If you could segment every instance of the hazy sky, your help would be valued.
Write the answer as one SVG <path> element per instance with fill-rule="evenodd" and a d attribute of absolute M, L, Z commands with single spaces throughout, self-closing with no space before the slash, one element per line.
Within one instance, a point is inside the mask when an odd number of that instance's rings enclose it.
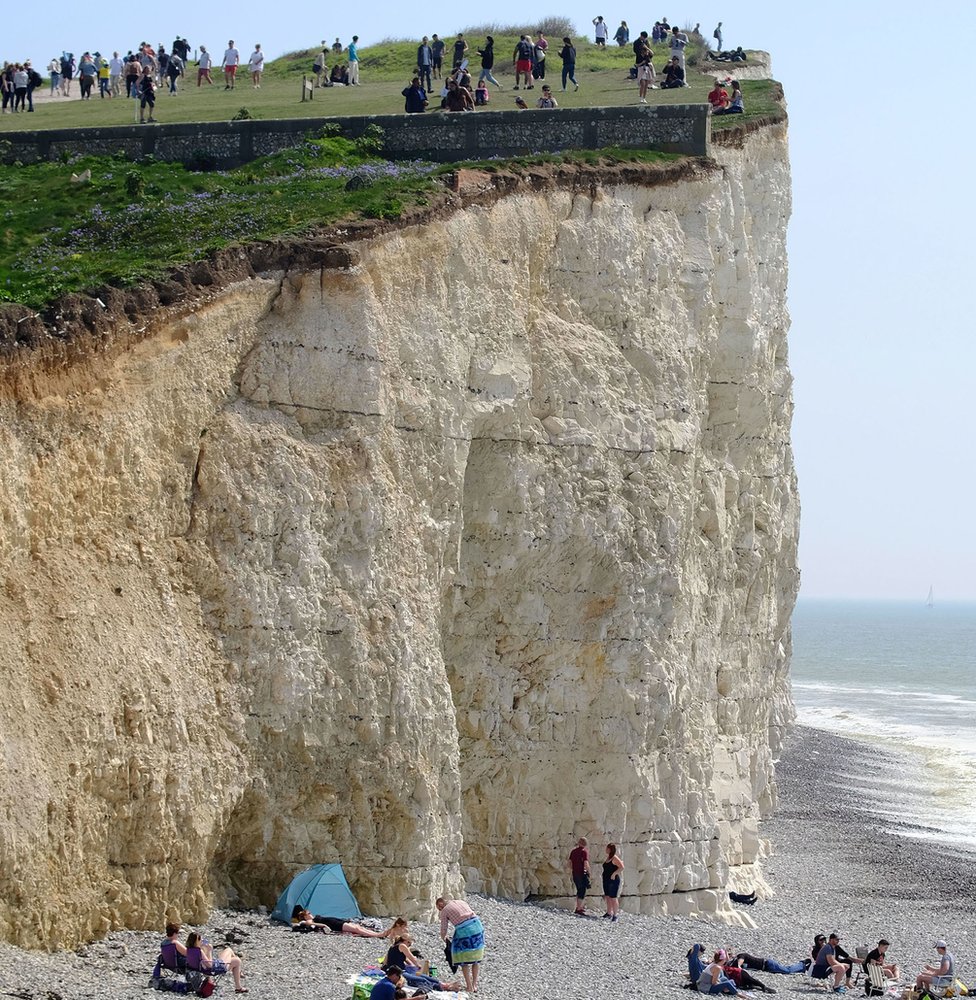
<path fill-rule="evenodd" d="M 804 596 L 924 597 L 931 583 L 938 599 L 976 598 L 976 460 L 971 409 L 976 401 L 976 353 L 968 297 L 976 281 L 973 248 L 976 236 L 973 127 L 968 103 L 976 70 L 976 4 L 960 2 L 933 5 L 828 0 L 810 5 L 753 2 L 664 5 L 644 18 L 633 0 L 604 7 L 573 0 L 536 7 L 511 0 L 472 6 L 434 2 L 421 8 L 383 0 L 331 10 L 289 4 L 283 11 L 252 0 L 241 0 L 232 8 L 173 0 L 163 6 L 63 4 L 44 14 L 36 7 L 9 19 L 0 55 L 43 64 L 62 50 L 126 50 L 144 39 L 169 43 L 176 32 L 217 52 L 233 36 L 243 51 L 259 40 L 270 57 L 356 32 L 363 41 L 451 32 L 475 22 L 517 23 L 555 13 L 571 18 L 581 31 L 599 13 L 615 26 L 622 17 L 637 31 L 664 15 L 677 24 L 700 22 L 708 35 L 721 18 L 726 44 L 768 50 L 787 94 L 795 197 L 790 244 L 791 362 L 795 380 L 794 438 L 803 507 L 801 558 Z"/>

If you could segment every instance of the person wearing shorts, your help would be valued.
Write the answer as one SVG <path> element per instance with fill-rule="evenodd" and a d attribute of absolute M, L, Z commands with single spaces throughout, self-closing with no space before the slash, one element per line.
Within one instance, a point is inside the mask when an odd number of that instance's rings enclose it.
<path fill-rule="evenodd" d="M 515 69 L 515 90 L 519 90 L 520 77 L 524 75 L 525 83 L 525 89 L 533 89 L 532 81 L 532 61 L 533 47 L 527 36 L 523 34 L 516 46 L 513 56 L 513 61 Z"/>
<path fill-rule="evenodd" d="M 222 63 L 225 76 L 225 90 L 230 90 L 235 89 L 236 76 L 237 68 L 240 63 L 240 54 L 234 44 L 234 40 L 229 40 L 227 49 L 225 52 Z"/>
<path fill-rule="evenodd" d="M 155 105 L 155 84 L 151 68 L 147 66 L 143 68 L 142 75 L 139 81 L 140 117 L 140 123 L 146 123 L 145 112 L 148 106 L 149 112 L 148 123 L 157 121 L 153 116 Z"/>
<path fill-rule="evenodd" d="M 431 42 L 433 79 L 441 79 L 442 75 L 443 53 L 447 43 L 440 39 L 437 34 L 433 34 Z"/>
<path fill-rule="evenodd" d="M 575 914 L 580 915 L 585 915 L 585 901 L 586 893 L 590 883 L 589 868 L 588 841 L 584 836 L 578 839 L 577 846 L 570 852 L 569 859 L 570 868 L 576 892 L 576 903 Z"/>
<path fill-rule="evenodd" d="M 210 85 L 214 85 L 210 72 L 212 64 L 212 58 L 204 45 L 201 44 L 198 61 L 198 68 L 197 85 L 199 88 L 204 80 Z"/>

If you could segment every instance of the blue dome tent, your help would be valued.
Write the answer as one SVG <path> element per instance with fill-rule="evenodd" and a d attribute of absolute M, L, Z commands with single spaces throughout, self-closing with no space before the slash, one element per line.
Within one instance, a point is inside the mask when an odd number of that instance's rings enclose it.
<path fill-rule="evenodd" d="M 340 863 L 316 864 L 297 874 L 281 894 L 271 915 L 271 919 L 289 923 L 296 904 L 311 911 L 313 915 L 329 916 L 352 920 L 358 919 L 361 915 L 357 902 L 349 887 Z"/>

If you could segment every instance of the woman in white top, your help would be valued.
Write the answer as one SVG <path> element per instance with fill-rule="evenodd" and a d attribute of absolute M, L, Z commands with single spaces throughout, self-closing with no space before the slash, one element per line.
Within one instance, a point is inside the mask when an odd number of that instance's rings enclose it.
<path fill-rule="evenodd" d="M 256 44 L 255 49 L 249 57 L 249 70 L 252 76 L 252 84 L 255 89 L 259 89 L 261 85 L 261 79 L 263 71 L 264 57 L 260 44 Z"/>

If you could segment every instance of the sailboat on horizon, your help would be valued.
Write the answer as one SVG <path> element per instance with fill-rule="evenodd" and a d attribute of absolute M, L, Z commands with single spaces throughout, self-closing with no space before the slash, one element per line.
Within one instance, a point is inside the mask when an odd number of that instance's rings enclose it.
<path fill-rule="evenodd" d="M 926 601 L 926 607 L 930 608 L 934 608 L 934 589 L 932 585 L 930 585 Z"/>

